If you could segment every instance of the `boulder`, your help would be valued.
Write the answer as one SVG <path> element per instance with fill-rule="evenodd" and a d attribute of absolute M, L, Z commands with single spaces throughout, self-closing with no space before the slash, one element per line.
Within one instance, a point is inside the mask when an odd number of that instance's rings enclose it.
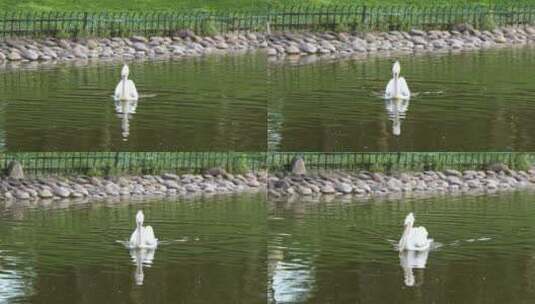
<path fill-rule="evenodd" d="M 295 157 L 292 159 L 291 166 L 291 173 L 295 175 L 304 175 L 306 174 L 306 170 L 305 163 L 302 157 Z"/>
<path fill-rule="evenodd" d="M 22 165 L 17 161 L 16 160 L 12 160 L 8 165 L 7 170 L 7 175 L 9 178 L 16 179 L 22 179 L 24 178 L 24 174 Z"/>

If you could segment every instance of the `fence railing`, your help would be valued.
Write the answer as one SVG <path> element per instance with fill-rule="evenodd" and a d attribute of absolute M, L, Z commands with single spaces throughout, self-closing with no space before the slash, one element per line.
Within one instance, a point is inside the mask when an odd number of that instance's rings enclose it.
<path fill-rule="evenodd" d="M 305 160 L 306 168 L 310 170 L 363 170 L 388 172 L 394 170 L 407 171 L 455 169 L 463 170 L 470 169 L 484 169 L 493 164 L 504 164 L 513 169 L 526 169 L 535 164 L 535 153 L 507 152 L 390 152 L 383 152 L 318 153 L 314 152 L 296 153 L 291 152 L 253 153 L 227 152 L 15 152 L 11 153 L 0 153 L 0 170 L 5 172 L 11 160 L 16 160 L 22 164 L 25 172 L 31 175 L 66 174 L 93 174 L 97 175 L 134 174 L 157 174 L 165 172 L 188 172 L 199 173 L 203 170 L 216 167 L 223 168 L 229 172 L 235 172 L 239 173 L 267 169 L 275 171 L 288 170 L 294 157 L 299 156 Z"/>
<path fill-rule="evenodd" d="M 11 160 L 16 160 L 21 163 L 26 173 L 33 175 L 60 174 L 80 174 L 111 175 L 124 173 L 137 174 L 156 174 L 166 172 L 189 172 L 198 173 L 205 169 L 217 167 L 223 168 L 229 172 L 255 172 L 265 167 L 265 153 L 213 152 L 14 152 L 14 153 L 0 153 L 0 170 L 6 170 Z"/>
<path fill-rule="evenodd" d="M 485 169 L 494 164 L 504 164 L 513 169 L 520 169 L 524 170 L 535 164 L 535 153 L 507 152 L 383 152 L 373 152 L 325 153 L 307 152 L 303 153 L 282 152 L 267 154 L 266 164 L 270 170 L 288 170 L 294 157 L 303 157 L 307 169 L 316 170 L 361 170 L 389 172 L 393 170 L 408 171 L 456 169 L 461 170 L 475 169 L 473 170 Z"/>
<path fill-rule="evenodd" d="M 6 11 L 0 14 L 0 36 L 58 36 L 62 37 L 91 36 L 127 36 L 136 34 L 147 35 L 174 35 L 181 30 L 190 29 L 199 34 L 211 34 L 238 31 L 266 31 L 268 27 L 273 31 L 298 30 L 397 30 L 413 28 L 434 29 L 444 29 L 459 23 L 467 23 L 480 28 L 491 28 L 496 26 L 534 24 L 535 6 L 531 5 L 476 5 L 454 6 L 376 6 L 354 5 L 341 6 L 331 5 L 329 6 L 306 6 L 274 7 L 268 10 L 256 11 L 212 12 L 199 11 L 163 12 L 22 12 Z"/>

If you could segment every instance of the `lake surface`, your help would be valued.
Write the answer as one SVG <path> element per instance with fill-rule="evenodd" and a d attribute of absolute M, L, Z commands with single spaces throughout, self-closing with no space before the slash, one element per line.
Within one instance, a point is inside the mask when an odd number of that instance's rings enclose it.
<path fill-rule="evenodd" d="M 141 96 L 137 104 L 115 104 L 111 97 L 120 77 L 121 63 L 102 62 L 89 64 L 23 65 L 18 68 L 0 69 L 0 149 L 11 151 L 232 151 L 265 151 L 267 147 L 266 88 L 265 57 L 260 55 L 241 55 L 237 56 L 214 56 L 167 61 L 139 62 L 130 63 L 130 77 L 135 83 Z"/>
<path fill-rule="evenodd" d="M 535 90 L 532 79 L 532 67 L 535 63 L 535 49 L 529 48 L 512 49 L 490 50 L 469 53 L 422 55 L 415 56 L 405 55 L 388 58 L 372 57 L 348 60 L 321 60 L 307 64 L 292 61 L 271 63 L 269 67 L 270 91 L 268 105 L 268 131 L 269 149 L 273 151 L 505 151 L 535 151 L 535 126 L 532 122 L 535 111 Z M 391 74 L 392 64 L 398 58 L 401 63 L 401 75 L 406 78 L 413 95 L 409 103 L 387 103 L 381 98 Z"/>
<path fill-rule="evenodd" d="M 517 192 L 493 196 L 436 198 L 432 199 L 356 202 L 338 201 L 315 203 L 278 203 L 270 206 L 268 251 L 269 301 L 279 303 L 531 303 L 535 296 L 535 193 Z M 399 256 L 394 247 L 402 232 L 402 223 L 408 212 L 415 212 L 416 226 L 422 225 L 427 228 L 437 247 L 425 256 Z"/>
<path fill-rule="evenodd" d="M 219 197 L 178 201 L 157 201 L 85 204 L 74 204 L 54 202 L 47 206 L 10 206 L 0 205 L 0 303 L 241 303 L 266 303 L 266 220 L 267 208 L 262 194 Z M 127 240 L 134 228 L 135 214 L 139 208 L 145 212 L 145 225 L 153 226 L 157 238 L 162 242 L 153 253 L 130 253 L 119 241 Z"/>

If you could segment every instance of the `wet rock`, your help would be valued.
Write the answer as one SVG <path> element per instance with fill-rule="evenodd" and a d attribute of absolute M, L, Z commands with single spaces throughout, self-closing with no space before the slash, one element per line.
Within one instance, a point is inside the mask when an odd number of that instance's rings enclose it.
<path fill-rule="evenodd" d="M 301 53 L 299 49 L 299 48 L 294 45 L 291 45 L 287 47 L 285 51 L 286 51 L 287 54 L 292 55 L 297 55 Z"/>
<path fill-rule="evenodd" d="M 38 193 L 38 195 L 39 197 L 44 199 L 51 198 L 53 197 L 53 193 L 48 189 L 41 189 Z"/>
<path fill-rule="evenodd" d="M 346 183 L 340 182 L 341 183 L 337 183 L 335 186 L 336 191 L 340 192 L 344 194 L 348 194 L 352 192 L 353 190 L 352 186 L 351 185 Z"/>
<path fill-rule="evenodd" d="M 9 59 L 7 60 L 14 61 L 18 61 L 22 60 L 22 58 L 20 54 L 17 52 L 13 51 L 9 53 L 7 57 Z"/>
<path fill-rule="evenodd" d="M 61 198 L 67 198 L 69 197 L 71 193 L 67 188 L 61 186 L 57 186 L 53 188 L 53 194 Z"/>
<path fill-rule="evenodd" d="M 22 200 L 26 200 L 30 199 L 30 194 L 24 191 L 18 189 L 14 191 L 14 197 L 17 199 Z"/>

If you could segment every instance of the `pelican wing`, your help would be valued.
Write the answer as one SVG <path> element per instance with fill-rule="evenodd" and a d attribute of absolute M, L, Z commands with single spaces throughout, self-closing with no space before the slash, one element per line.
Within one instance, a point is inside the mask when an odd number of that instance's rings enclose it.
<path fill-rule="evenodd" d="M 151 226 L 147 226 L 143 228 L 143 243 L 144 247 L 151 248 L 153 248 L 157 246 L 157 241 L 158 241 L 155 237 L 153 230 Z"/>
<path fill-rule="evenodd" d="M 127 99 L 130 100 L 137 100 L 139 96 L 135 85 L 133 81 L 131 80 L 127 80 L 127 86 L 126 90 L 127 94 Z"/>
<path fill-rule="evenodd" d="M 139 232 L 137 228 L 136 228 L 132 234 L 131 235 L 130 239 L 129 244 L 131 248 L 137 247 L 136 244 L 137 239 L 138 235 Z"/>
<path fill-rule="evenodd" d="M 123 99 L 121 98 L 122 90 L 122 85 L 123 81 L 126 81 L 124 80 L 120 80 L 115 89 L 114 98 L 117 100 Z"/>
<path fill-rule="evenodd" d="M 430 240 L 428 238 L 428 234 L 427 230 L 423 227 L 417 227 L 412 229 L 408 238 L 407 242 L 407 246 L 409 250 L 426 250 L 428 249 L 430 244 Z"/>
<path fill-rule="evenodd" d="M 406 81 L 403 77 L 400 77 L 398 82 L 398 86 L 400 94 L 403 99 L 407 99 L 411 97 L 410 96 L 411 94 Z"/>

